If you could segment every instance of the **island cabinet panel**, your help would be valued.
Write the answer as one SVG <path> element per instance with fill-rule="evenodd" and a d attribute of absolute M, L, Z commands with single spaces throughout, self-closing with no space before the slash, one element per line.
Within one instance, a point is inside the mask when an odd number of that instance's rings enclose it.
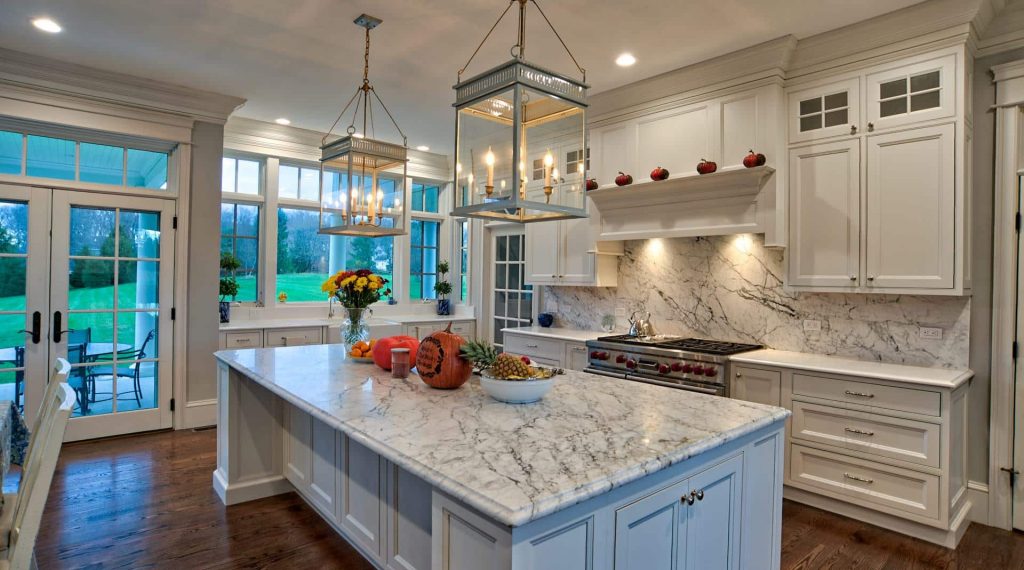
<path fill-rule="evenodd" d="M 432 494 L 432 530 L 433 534 L 431 554 L 433 570 L 508 570 L 512 565 L 512 536 L 510 528 L 493 522 L 442 493 L 435 491 Z"/>
<path fill-rule="evenodd" d="M 387 548 L 386 565 L 389 570 L 429 570 L 431 566 L 431 541 L 432 505 L 431 486 L 422 479 L 403 470 L 394 464 L 388 463 L 386 507 L 387 523 Z"/>
<path fill-rule="evenodd" d="M 685 568 L 690 570 L 715 569 L 740 569 L 741 505 L 743 470 L 743 456 L 737 455 L 689 479 L 691 498 L 696 500 L 686 506 L 688 522 L 686 528 Z"/>
<path fill-rule="evenodd" d="M 343 437 L 341 448 L 341 466 L 339 513 L 339 522 L 350 538 L 379 561 L 384 551 L 383 528 L 385 520 L 382 498 L 383 461 L 379 455 L 348 437 Z"/>
<path fill-rule="evenodd" d="M 687 496 L 690 490 L 688 481 L 684 480 L 663 490 L 617 510 L 615 516 L 615 545 L 614 568 L 620 570 L 645 568 L 671 570 L 684 567 L 686 545 L 687 507 Z"/>
<path fill-rule="evenodd" d="M 310 443 L 311 439 L 312 419 L 310 415 L 290 405 L 285 405 L 283 414 L 284 434 L 284 460 L 285 476 L 288 480 L 297 490 L 305 491 L 309 486 L 311 459 Z"/>
<path fill-rule="evenodd" d="M 588 569 L 594 568 L 595 548 L 595 516 L 587 516 L 529 540 L 521 560 L 517 558 L 515 568 L 528 568 L 532 570 L 549 570 Z"/>
<path fill-rule="evenodd" d="M 337 512 L 338 477 L 337 462 L 339 444 L 338 440 L 340 436 L 334 428 L 312 417 L 310 446 L 311 464 L 309 482 L 309 496 L 324 512 L 333 514 Z"/>

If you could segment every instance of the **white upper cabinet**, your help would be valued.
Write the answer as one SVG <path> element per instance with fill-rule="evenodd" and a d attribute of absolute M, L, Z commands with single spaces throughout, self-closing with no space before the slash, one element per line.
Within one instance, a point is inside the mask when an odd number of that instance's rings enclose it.
<path fill-rule="evenodd" d="M 789 141 L 793 143 L 847 135 L 854 135 L 861 129 L 860 78 L 855 77 L 789 93 L 788 99 Z"/>
<path fill-rule="evenodd" d="M 789 251 L 789 281 L 791 285 L 829 287 L 847 287 L 857 285 L 859 279 L 860 241 L 860 149 L 858 140 L 844 140 L 791 149 L 790 154 L 790 177 L 791 231 Z"/>
<path fill-rule="evenodd" d="M 954 284 L 954 206 L 955 202 L 954 173 L 954 124 L 867 136 L 866 235 L 866 287 L 871 288 L 913 287 L 920 288 L 952 288 Z"/>
<path fill-rule="evenodd" d="M 622 252 L 622 242 L 597 242 L 601 218 L 588 198 L 586 202 L 590 217 L 578 219 L 530 223 L 525 226 L 525 282 L 532 285 L 599 286 L 616 286 L 618 258 Z M 566 187 L 571 182 L 563 182 Z"/>
<path fill-rule="evenodd" d="M 956 111 L 956 90 L 955 86 L 956 58 L 953 54 L 916 63 L 899 66 L 867 75 L 866 79 L 867 105 L 867 122 L 865 126 L 868 132 L 929 120 L 953 117 Z"/>

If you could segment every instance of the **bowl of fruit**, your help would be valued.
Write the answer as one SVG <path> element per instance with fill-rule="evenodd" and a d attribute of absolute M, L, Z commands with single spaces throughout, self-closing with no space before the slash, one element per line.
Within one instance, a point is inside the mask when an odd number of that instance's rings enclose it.
<path fill-rule="evenodd" d="M 560 370 L 533 365 L 528 357 L 499 352 L 491 343 L 472 341 L 463 345 L 461 351 L 463 357 L 471 361 L 480 373 L 480 383 L 483 391 L 493 398 L 502 402 L 518 404 L 535 402 L 543 398 L 554 387 L 554 377 Z"/>
<path fill-rule="evenodd" d="M 374 363 L 373 354 L 373 348 L 376 343 L 376 339 L 370 339 L 366 341 L 358 341 L 352 345 L 348 352 L 348 358 L 356 362 L 367 363 Z"/>

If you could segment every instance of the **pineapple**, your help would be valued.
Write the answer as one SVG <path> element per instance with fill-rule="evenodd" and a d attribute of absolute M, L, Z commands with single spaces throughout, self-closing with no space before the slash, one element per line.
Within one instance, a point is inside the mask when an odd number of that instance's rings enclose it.
<path fill-rule="evenodd" d="M 498 355 L 490 369 L 492 375 L 497 378 L 507 379 L 512 378 L 529 378 L 532 374 L 531 368 L 520 357 L 506 353 Z"/>
<path fill-rule="evenodd" d="M 497 348 L 491 343 L 484 341 L 470 341 L 463 344 L 461 348 L 461 354 L 463 358 L 473 363 L 474 368 L 479 371 L 489 368 L 493 365 L 499 354 Z"/>

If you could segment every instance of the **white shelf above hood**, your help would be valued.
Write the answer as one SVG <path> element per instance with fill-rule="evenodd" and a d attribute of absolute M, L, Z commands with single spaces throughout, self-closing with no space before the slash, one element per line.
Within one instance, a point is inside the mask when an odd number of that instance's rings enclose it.
<path fill-rule="evenodd" d="M 762 192 L 766 186 L 774 192 L 774 168 L 767 166 L 751 168 L 735 168 L 705 175 L 692 174 L 661 181 L 647 181 L 623 187 L 606 186 L 587 192 L 601 216 L 600 240 L 634 240 L 651 238 L 726 235 L 742 233 L 761 233 L 765 231 L 763 212 L 759 210 L 759 202 L 772 193 Z"/>

